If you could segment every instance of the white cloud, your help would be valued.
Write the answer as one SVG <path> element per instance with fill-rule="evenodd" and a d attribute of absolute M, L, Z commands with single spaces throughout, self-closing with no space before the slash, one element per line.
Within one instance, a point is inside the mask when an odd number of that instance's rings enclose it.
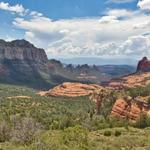
<path fill-rule="evenodd" d="M 147 28 L 148 30 L 150 27 L 150 21 L 148 20 L 147 20 L 143 22 L 135 25 L 134 28 L 137 29 L 141 29 L 139 28 L 143 29 Z"/>
<path fill-rule="evenodd" d="M 127 55 L 138 55 L 145 56 L 150 55 L 150 37 L 146 36 L 139 35 L 137 36 L 129 37 L 128 40 L 127 40 L 120 46 L 120 50 L 118 51 L 122 52 Z"/>
<path fill-rule="evenodd" d="M 150 0 L 140 0 L 137 5 L 138 6 L 143 10 L 150 10 Z"/>
<path fill-rule="evenodd" d="M 101 23 L 105 23 L 103 24 L 110 23 L 114 23 L 118 22 L 118 20 L 116 16 L 105 16 L 101 17 L 102 18 L 98 21 Z"/>
<path fill-rule="evenodd" d="M 116 4 L 125 3 L 130 3 L 136 1 L 134 0 L 108 0 L 107 3 L 118 3 Z"/>
<path fill-rule="evenodd" d="M 31 11 L 30 15 L 34 17 L 39 17 L 43 16 L 43 14 L 36 11 Z"/>
<path fill-rule="evenodd" d="M 49 18 L 45 17 L 41 14 L 37 12 L 30 12 L 31 19 L 17 18 L 13 21 L 13 25 L 17 27 L 25 30 L 25 38 L 30 41 L 34 43 L 36 46 L 45 48 L 47 53 L 49 57 L 59 57 L 82 56 L 106 56 L 129 55 L 127 54 L 136 55 L 140 55 L 149 54 L 149 37 L 143 35 L 143 33 L 149 33 L 150 28 L 149 25 L 150 16 L 148 14 L 144 14 L 144 12 L 127 10 L 125 9 L 114 9 L 105 11 L 105 16 L 94 18 L 88 18 L 72 19 L 60 20 L 54 21 Z"/>
<path fill-rule="evenodd" d="M 21 15 L 22 15 L 26 12 L 29 10 L 25 10 L 25 9 L 22 5 L 18 4 L 17 4 L 13 6 L 12 7 L 9 3 L 1 2 L 0 3 L 0 9 L 8 11 L 15 13 L 17 13 Z"/>
<path fill-rule="evenodd" d="M 137 11 L 133 11 L 125 9 L 111 9 L 107 11 L 106 14 L 110 16 L 123 17 L 130 17 L 135 16 L 133 15 L 140 13 Z"/>

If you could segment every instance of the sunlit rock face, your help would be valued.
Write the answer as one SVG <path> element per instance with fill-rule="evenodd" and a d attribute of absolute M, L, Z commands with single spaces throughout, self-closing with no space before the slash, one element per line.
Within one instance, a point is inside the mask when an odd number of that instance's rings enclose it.
<path fill-rule="evenodd" d="M 62 97 L 60 96 L 65 97 L 73 97 L 88 96 L 96 90 L 101 90 L 103 87 L 100 86 L 95 84 L 90 84 L 74 83 L 66 82 L 62 84 L 55 87 L 54 88 L 44 92 L 44 91 L 39 92 L 38 95 L 43 96 L 49 96 Z"/>

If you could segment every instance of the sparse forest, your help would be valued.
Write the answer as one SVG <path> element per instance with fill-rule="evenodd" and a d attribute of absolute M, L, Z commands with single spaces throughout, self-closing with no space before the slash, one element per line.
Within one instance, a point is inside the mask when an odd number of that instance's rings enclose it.
<path fill-rule="evenodd" d="M 140 93 L 148 96 L 149 89 L 143 88 L 135 89 L 119 92 L 111 92 L 105 96 L 101 107 L 97 113 L 96 103 L 92 101 L 87 97 L 72 98 L 58 97 L 60 98 L 52 97 L 40 97 L 36 95 L 37 90 L 30 89 L 25 87 L 6 85 L 1 84 L 0 87 L 0 147 L 1 150 L 58 150 L 62 149 L 67 150 L 71 149 L 78 150 L 118 150 L 122 148 L 129 150 L 137 148 L 142 149 L 148 149 L 150 145 L 150 120 L 146 114 L 141 114 L 141 118 L 134 123 L 129 122 L 126 120 L 119 120 L 115 118 L 110 117 L 109 115 L 116 98 L 116 97 L 127 93 L 131 96 L 135 97 L 134 96 Z M 22 98 L 14 97 L 19 95 L 22 96 L 28 96 Z"/>

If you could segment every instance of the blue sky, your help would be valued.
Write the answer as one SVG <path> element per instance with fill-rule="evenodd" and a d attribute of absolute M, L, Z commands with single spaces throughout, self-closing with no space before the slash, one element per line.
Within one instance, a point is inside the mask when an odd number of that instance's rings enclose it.
<path fill-rule="evenodd" d="M 126 57 L 132 57 L 136 58 L 144 56 L 150 54 L 150 0 L 0 0 L 0 38 L 10 41 L 16 39 L 25 39 L 35 44 L 36 46 L 44 48 L 49 57 L 59 58 L 84 57 L 111 57 L 115 58 Z"/>
<path fill-rule="evenodd" d="M 6 0 L 2 2 L 6 2 L 10 4 L 11 5 L 21 4 L 26 8 L 40 12 L 44 14 L 44 15 L 53 19 L 62 19 L 78 17 L 90 17 L 103 15 L 103 12 L 108 8 L 121 8 L 136 9 L 137 7 L 137 0 L 133 1 L 132 0 L 130 4 L 128 3 L 107 3 L 107 0 L 43 0 Z"/>

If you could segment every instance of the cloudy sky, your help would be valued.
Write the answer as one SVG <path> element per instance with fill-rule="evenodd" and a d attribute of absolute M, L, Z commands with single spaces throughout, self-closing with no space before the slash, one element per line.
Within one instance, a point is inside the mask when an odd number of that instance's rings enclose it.
<path fill-rule="evenodd" d="M 10 41 L 16 39 L 25 39 L 33 43 L 37 46 L 45 49 L 47 54 L 49 58 L 57 58 L 88 57 L 119 58 L 123 57 L 126 58 L 132 57 L 133 58 L 139 58 L 145 56 L 150 56 L 150 0 L 4 0 L 2 1 L 0 0 L 0 38 Z"/>

